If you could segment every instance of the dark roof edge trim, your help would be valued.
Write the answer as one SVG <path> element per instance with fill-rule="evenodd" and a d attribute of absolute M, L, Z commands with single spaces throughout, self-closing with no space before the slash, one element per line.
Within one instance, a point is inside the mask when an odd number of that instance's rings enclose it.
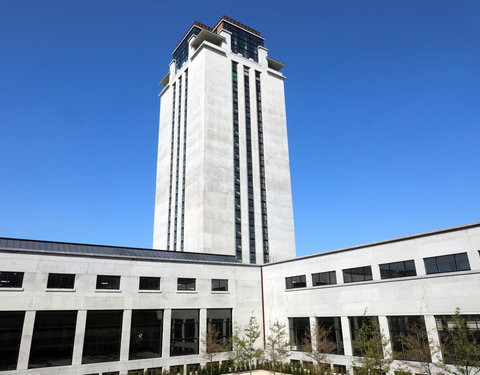
<path fill-rule="evenodd" d="M 263 266 L 267 266 L 285 263 L 318 257 L 339 253 L 350 251 L 392 243 L 406 241 L 418 238 L 426 237 L 441 234 L 480 227 L 480 222 L 476 222 L 474 223 L 468 224 L 452 227 L 431 231 L 421 233 L 392 239 L 384 240 L 376 242 L 364 244 L 351 247 L 333 250 L 320 253 L 313 254 L 282 261 L 274 262 L 263 265 Z"/>
<path fill-rule="evenodd" d="M 91 258 L 110 259 L 130 261 L 164 262 L 171 263 L 171 262 L 178 263 L 212 264 L 235 266 L 260 267 L 260 265 L 256 265 L 243 263 L 214 261 L 197 260 L 179 259 L 156 258 L 148 257 L 142 257 L 115 255 L 103 255 L 91 253 L 73 253 L 61 251 L 52 251 L 10 248 L 11 249 L 0 248 L 0 253 L 17 253 L 34 255 L 57 256 L 79 257 L 86 258 Z"/>

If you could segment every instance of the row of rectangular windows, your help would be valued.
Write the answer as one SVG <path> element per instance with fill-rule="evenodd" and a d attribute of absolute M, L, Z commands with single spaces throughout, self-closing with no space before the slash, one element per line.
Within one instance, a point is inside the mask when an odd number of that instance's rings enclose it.
<path fill-rule="evenodd" d="M 241 223 L 241 208 L 240 182 L 239 139 L 238 107 L 238 99 L 237 88 L 238 84 L 237 69 L 237 63 L 232 62 L 232 78 L 233 100 L 233 124 L 234 146 L 233 152 L 234 156 L 234 174 L 235 172 L 234 180 L 235 202 L 235 223 Z M 241 260 L 242 258 L 242 238 L 241 227 L 236 229 L 235 236 L 235 253 L 237 258 Z"/>
<path fill-rule="evenodd" d="M 256 87 L 257 111 L 257 119 L 259 151 L 260 178 L 261 186 L 261 205 L 262 217 L 263 259 L 264 263 L 268 263 L 269 261 L 268 231 L 267 208 L 266 201 L 265 174 L 263 146 L 263 133 L 262 110 L 261 93 L 260 76 L 260 72 L 255 71 Z"/>
<path fill-rule="evenodd" d="M 181 251 L 185 250 L 184 249 L 184 227 L 185 205 L 185 185 L 186 163 L 186 150 L 187 128 L 187 116 L 188 86 L 188 68 L 185 72 L 185 87 L 184 110 L 184 132 L 183 141 L 184 139 L 183 146 L 183 161 L 182 184 L 182 207 L 181 214 L 182 212 L 181 221 Z"/>
<path fill-rule="evenodd" d="M 427 274 L 431 274 L 470 270 L 470 266 L 467 253 L 449 254 L 448 255 L 424 258 L 425 269 Z M 381 279 L 386 279 L 416 276 L 416 270 L 414 260 L 408 260 L 383 264 L 379 264 Z M 369 281 L 373 279 L 371 266 L 364 266 L 342 270 L 344 283 L 348 283 L 365 281 Z M 330 271 L 312 274 L 312 285 L 315 286 L 337 284 L 336 271 Z M 286 277 L 286 289 L 302 288 L 306 286 L 306 275 L 297 275 L 299 276 Z"/>
<path fill-rule="evenodd" d="M 36 311 L 28 362 L 28 369 L 72 365 L 78 311 L 74 310 L 66 311 Z M 119 361 L 124 310 L 87 310 L 82 355 L 82 364 Z M 160 309 L 132 310 L 130 325 L 130 333 L 128 359 L 133 360 L 162 357 L 162 352 L 164 311 Z M 199 309 L 171 309 L 170 356 L 199 354 Z M 16 369 L 25 318 L 25 311 L 0 311 L 0 371 Z M 232 309 L 207 309 L 207 327 L 214 325 L 223 344 L 223 350 L 228 350 L 232 329 Z"/>
<path fill-rule="evenodd" d="M 182 88 L 182 78 L 180 75 L 178 82 L 179 89 L 178 100 L 178 110 L 177 133 L 177 142 L 176 169 L 175 192 L 176 190 L 175 197 L 175 205 L 174 228 L 174 246 L 173 250 L 176 251 L 177 249 L 177 224 L 178 202 L 179 180 L 179 169 L 180 147 L 180 140 L 181 122 L 180 124 L 181 116 L 181 110 Z"/>
<path fill-rule="evenodd" d="M 172 195 L 173 189 L 172 191 L 173 177 L 173 166 L 174 134 L 175 112 L 176 83 L 173 84 L 172 105 L 172 123 L 171 142 L 170 165 L 170 173 L 169 196 L 169 203 L 168 216 L 167 239 L 167 250 L 171 249 L 170 248 L 171 224 L 171 215 Z"/>
<path fill-rule="evenodd" d="M 250 227 L 254 227 L 255 223 L 254 214 L 253 187 L 253 176 L 252 153 L 251 128 L 250 115 L 250 103 L 249 80 L 249 68 L 244 66 L 245 107 L 246 127 L 246 134 L 247 142 L 246 140 L 247 162 L 247 178 L 248 188 L 253 190 L 248 196 L 249 224 Z M 249 247 L 250 263 L 256 263 L 255 233 L 255 231 L 249 231 Z"/>
<path fill-rule="evenodd" d="M 47 289 L 74 289 L 75 283 L 75 274 L 48 273 Z M 24 272 L 10 272 L 0 271 L 0 289 L 5 288 L 22 288 L 23 284 Z M 112 275 L 97 275 L 96 286 L 96 290 L 119 290 L 121 277 Z M 139 276 L 139 290 L 160 290 L 160 277 L 155 277 Z M 196 278 L 177 278 L 177 291 L 185 290 L 196 291 Z M 228 291 L 228 279 L 211 279 L 211 291 Z"/>
<path fill-rule="evenodd" d="M 349 323 L 347 327 L 342 326 L 340 317 L 315 317 L 315 329 L 323 329 L 326 333 L 324 338 L 333 344 L 332 354 L 344 355 L 343 330 L 349 330 L 351 339 L 352 352 L 356 357 L 365 355 L 358 348 L 356 341 L 359 337 L 359 331 L 363 324 L 372 325 L 378 332 L 379 328 L 378 316 L 357 316 L 348 318 Z M 394 360 L 414 360 L 418 354 L 405 347 L 403 338 L 414 335 L 428 344 L 428 337 L 424 317 L 415 315 L 416 316 L 387 316 L 388 327 Z M 290 340 L 295 351 L 311 351 L 310 317 L 305 317 L 289 318 Z M 455 356 L 456 351 L 450 338 L 451 331 L 455 328 L 455 321 L 452 316 L 444 315 L 435 316 L 436 325 L 441 343 L 443 355 L 447 363 L 452 363 L 456 360 Z M 470 331 L 472 341 L 478 342 L 480 338 L 480 315 L 460 315 L 465 325 Z"/>

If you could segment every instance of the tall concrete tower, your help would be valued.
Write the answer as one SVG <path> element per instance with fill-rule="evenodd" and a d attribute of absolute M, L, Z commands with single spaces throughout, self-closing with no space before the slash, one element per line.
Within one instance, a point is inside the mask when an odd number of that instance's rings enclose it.
<path fill-rule="evenodd" d="M 235 255 L 246 263 L 258 264 L 295 258 L 294 227 L 289 162 L 283 75 L 280 71 L 284 64 L 269 57 L 262 37 L 259 32 L 227 17 L 222 17 L 213 29 L 196 21 L 174 49 L 169 71 L 160 83 L 164 88 L 159 95 L 161 99 L 153 247 L 159 249 Z"/>

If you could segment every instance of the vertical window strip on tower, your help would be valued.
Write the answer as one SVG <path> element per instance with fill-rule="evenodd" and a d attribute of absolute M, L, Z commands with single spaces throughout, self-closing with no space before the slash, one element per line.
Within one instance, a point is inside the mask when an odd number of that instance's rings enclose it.
<path fill-rule="evenodd" d="M 237 258 L 241 260 L 242 258 L 242 242 L 241 219 L 241 205 L 240 182 L 240 168 L 239 145 L 239 127 L 238 104 L 238 80 L 237 63 L 232 61 L 232 73 L 233 107 L 233 132 L 234 148 L 233 152 L 234 160 L 234 177 L 235 221 L 235 253 Z"/>
<path fill-rule="evenodd" d="M 249 74 L 249 68 L 244 66 L 245 111 L 246 137 L 247 161 L 248 187 L 248 201 L 249 223 L 249 243 L 250 263 L 256 263 L 255 229 L 254 206 L 253 170 L 251 124 L 250 97 Z"/>
<path fill-rule="evenodd" d="M 185 185 L 186 163 L 186 150 L 187 128 L 187 112 L 188 90 L 188 70 L 185 71 L 185 81 L 184 85 L 185 87 L 184 110 L 184 129 L 183 134 L 184 132 L 183 139 L 183 161 L 182 184 L 182 201 L 181 222 L 181 251 L 185 250 L 184 249 L 184 225 L 185 203 Z"/>
<path fill-rule="evenodd" d="M 262 220 L 263 249 L 264 264 L 269 262 L 268 224 L 267 213 L 266 195 L 265 172 L 264 152 L 263 135 L 263 123 L 262 110 L 261 93 L 260 72 L 256 71 L 255 72 L 256 91 L 257 107 L 257 115 L 258 135 L 259 155 L 260 177 L 261 206 Z"/>
<path fill-rule="evenodd" d="M 175 116 L 175 101 L 176 89 L 176 85 L 174 82 L 173 86 L 172 101 L 172 122 L 171 141 L 171 145 L 170 168 L 170 174 L 169 197 L 168 219 L 167 240 L 167 250 L 171 249 L 170 248 L 171 223 L 171 212 L 172 194 L 173 178 L 172 180 L 173 168 L 174 142 Z"/>
<path fill-rule="evenodd" d="M 178 110 L 177 133 L 177 144 L 176 167 L 176 175 L 175 202 L 175 206 L 174 229 L 174 251 L 178 250 L 177 249 L 177 239 L 178 205 L 178 201 L 179 179 L 179 163 L 180 151 L 180 147 L 181 115 L 181 109 L 182 87 L 182 77 L 180 76 L 178 83 Z"/>

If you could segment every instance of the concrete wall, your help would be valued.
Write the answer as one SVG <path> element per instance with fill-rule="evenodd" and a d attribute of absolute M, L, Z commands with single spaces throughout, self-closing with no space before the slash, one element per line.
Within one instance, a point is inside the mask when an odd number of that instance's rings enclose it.
<path fill-rule="evenodd" d="M 288 317 L 309 317 L 312 324 L 315 317 L 341 317 L 346 356 L 333 356 L 334 363 L 351 366 L 352 351 L 347 317 L 367 315 L 379 317 L 380 326 L 388 338 L 389 333 L 386 316 L 424 315 L 427 328 L 435 332 L 432 339 L 438 343 L 434 315 L 452 315 L 457 307 L 461 309 L 461 314 L 480 314 L 480 255 L 480 228 L 477 226 L 459 230 L 417 237 L 408 238 L 404 240 L 309 256 L 286 262 L 263 266 L 263 277 L 267 326 L 277 320 L 288 326 Z M 464 271 L 426 275 L 423 258 L 437 256 L 466 252 L 470 263 L 471 271 Z M 415 261 L 417 276 L 382 280 L 380 277 L 379 264 L 411 259 Z M 373 280 L 353 283 L 344 283 L 342 270 L 369 265 L 372 267 Z M 312 273 L 336 271 L 337 285 L 312 286 Z M 307 287 L 286 290 L 285 277 L 306 275 Z M 310 360 L 301 352 L 293 352 L 292 359 Z"/>
<path fill-rule="evenodd" d="M 180 262 L 155 262 L 71 257 L 0 253 L 1 271 L 25 272 L 22 290 L 12 290 L 0 289 L 1 311 L 26 311 L 21 350 L 17 371 L 6 371 L 1 374 L 82 374 L 112 371 L 123 371 L 159 367 L 167 368 L 176 365 L 205 362 L 197 355 L 170 357 L 170 318 L 172 309 L 200 309 L 199 333 L 206 332 L 206 308 L 231 308 L 233 321 L 242 326 L 246 324 L 252 313 L 261 323 L 261 310 L 260 269 L 246 265 L 235 265 Z M 36 310 L 78 310 L 77 327 L 72 366 L 65 366 L 27 370 L 30 345 Z M 114 362 L 81 365 L 84 329 L 88 310 L 117 310 L 124 310 L 120 361 Z M 130 337 L 130 322 L 132 309 L 164 309 L 164 316 L 162 350 L 163 354 L 161 358 L 128 361 L 128 349 Z M 56 273 L 76 273 L 75 289 L 70 291 L 51 291 L 46 289 L 49 272 Z M 120 291 L 96 290 L 96 278 L 97 274 L 121 276 Z M 161 291 L 139 291 L 139 276 L 154 276 L 161 277 Z M 196 278 L 196 292 L 177 291 L 177 277 Z M 229 279 L 229 292 L 211 292 L 211 278 Z"/>

